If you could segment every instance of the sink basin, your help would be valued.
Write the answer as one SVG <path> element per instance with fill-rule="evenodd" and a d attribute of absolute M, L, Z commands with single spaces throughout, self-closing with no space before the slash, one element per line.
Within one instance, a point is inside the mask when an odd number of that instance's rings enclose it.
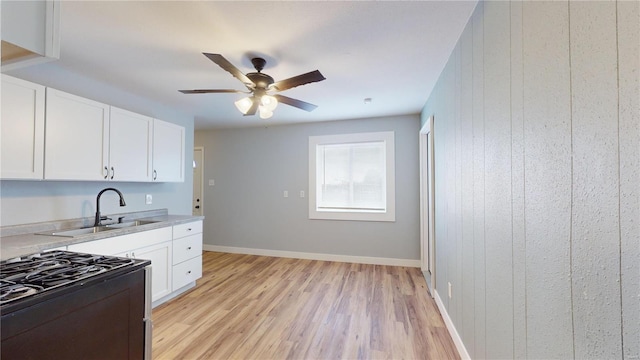
<path fill-rule="evenodd" d="M 125 228 L 138 226 L 150 224 L 158 222 L 159 221 L 139 220 L 134 220 L 134 221 L 105 225 L 105 227 L 114 229 L 121 228 Z"/>
<path fill-rule="evenodd" d="M 38 235 L 48 235 L 57 236 L 70 237 L 74 237 L 82 235 L 97 233 L 105 231 L 115 230 L 115 228 L 111 228 L 103 226 L 95 227 L 84 228 L 65 230 L 61 230 L 50 232 L 38 233 Z"/>
<path fill-rule="evenodd" d="M 60 237 L 75 237 L 83 235 L 92 234 L 107 231 L 111 231 L 119 229 L 151 224 L 159 221 L 139 220 L 134 221 L 104 225 L 95 227 L 91 227 L 74 229 L 61 230 L 46 232 L 39 233 L 36 235 L 62 236 Z"/>

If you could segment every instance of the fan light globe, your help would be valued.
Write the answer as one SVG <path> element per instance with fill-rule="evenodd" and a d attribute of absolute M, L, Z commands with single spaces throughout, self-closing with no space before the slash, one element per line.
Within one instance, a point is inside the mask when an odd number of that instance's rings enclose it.
<path fill-rule="evenodd" d="M 246 114 L 251 107 L 252 106 L 252 102 L 251 98 L 247 97 L 244 98 L 239 100 L 234 103 L 237 108 L 242 114 Z"/>
<path fill-rule="evenodd" d="M 261 98 L 261 107 L 263 107 L 267 109 L 271 112 L 277 107 L 278 103 L 277 99 L 273 96 L 267 95 L 263 95 Z"/>
<path fill-rule="evenodd" d="M 273 116 L 273 112 L 269 110 L 262 106 L 260 108 L 259 115 L 261 119 L 267 119 L 272 117 Z"/>

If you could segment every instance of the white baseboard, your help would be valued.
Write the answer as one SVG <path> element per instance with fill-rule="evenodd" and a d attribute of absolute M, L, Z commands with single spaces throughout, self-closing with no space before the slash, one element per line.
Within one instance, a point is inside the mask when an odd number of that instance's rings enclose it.
<path fill-rule="evenodd" d="M 455 344 L 461 358 L 462 359 L 466 360 L 471 358 L 464 345 L 462 340 L 455 327 L 439 295 L 438 291 L 434 288 L 433 295 L 434 293 L 434 298 L 442 316 L 449 333 L 453 340 Z"/>
<path fill-rule="evenodd" d="M 328 254 L 299 252 L 275 250 L 248 248 L 220 246 L 216 245 L 203 244 L 203 250 L 208 251 L 253 255 L 292 258 L 312 260 L 343 262 L 393 266 L 414 267 L 420 267 L 420 260 L 388 258 L 370 257 Z"/>

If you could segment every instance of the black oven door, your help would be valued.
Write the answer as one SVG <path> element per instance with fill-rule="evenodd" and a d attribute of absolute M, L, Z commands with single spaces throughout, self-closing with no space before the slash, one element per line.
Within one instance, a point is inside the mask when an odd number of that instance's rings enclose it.
<path fill-rule="evenodd" d="M 2 312 L 1 323 L 1 344 L 2 358 L 7 359 L 143 359 L 145 350 L 145 268 L 140 268 L 117 276 L 97 279 L 78 285 L 71 291 L 63 292 L 21 309 L 7 313 Z"/>

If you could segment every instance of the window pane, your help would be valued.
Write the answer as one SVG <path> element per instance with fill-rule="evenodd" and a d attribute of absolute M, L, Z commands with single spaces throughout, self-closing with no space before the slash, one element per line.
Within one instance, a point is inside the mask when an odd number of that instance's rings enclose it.
<path fill-rule="evenodd" d="M 318 203 L 318 208 L 337 208 L 382 210 L 386 209 L 385 156 L 385 142 L 376 142 L 345 144 L 318 145 L 317 151 L 318 157 L 317 163 L 319 176 L 318 180 L 319 184 Z"/>

